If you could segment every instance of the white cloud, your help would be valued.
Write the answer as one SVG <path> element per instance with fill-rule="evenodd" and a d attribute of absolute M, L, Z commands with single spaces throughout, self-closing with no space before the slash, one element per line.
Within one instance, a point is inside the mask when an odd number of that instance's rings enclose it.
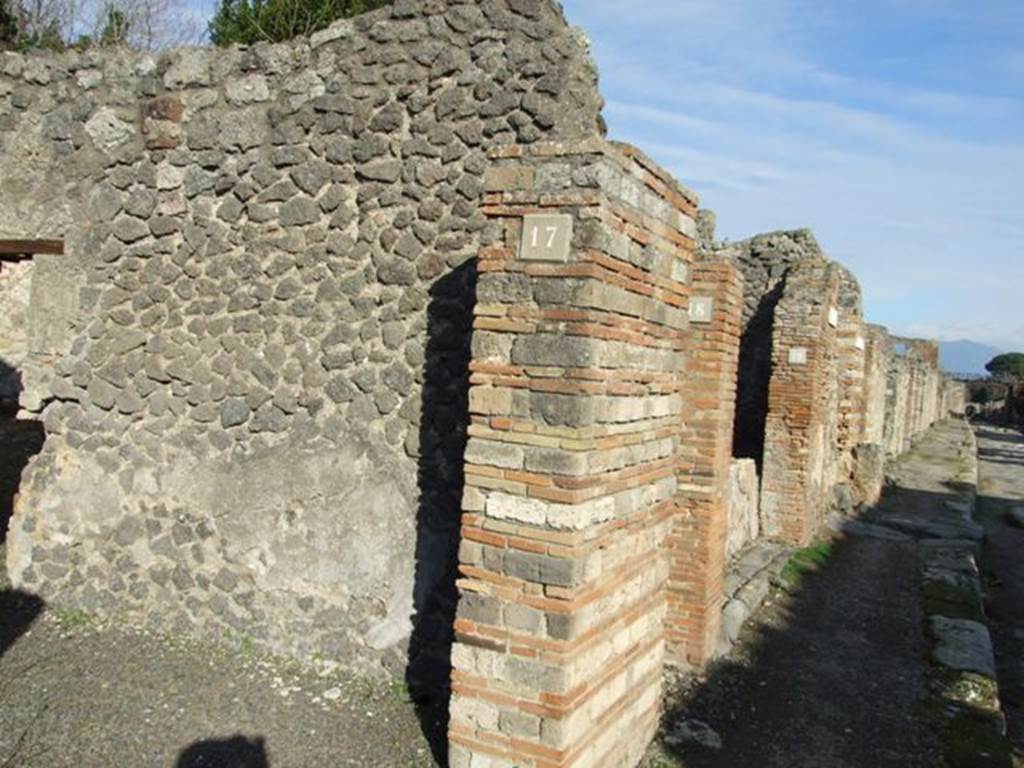
<path fill-rule="evenodd" d="M 1007 65 L 994 77 L 966 90 L 962 82 L 991 71 L 994 53 L 979 43 L 977 58 L 957 59 L 958 77 L 940 77 L 944 64 L 929 40 L 908 40 L 899 53 L 915 66 L 908 70 L 888 70 L 865 58 L 871 46 L 853 39 L 857 25 L 884 9 L 913 22 L 929 8 L 917 0 L 875 0 L 874 4 L 812 3 L 799 0 L 654 1 L 633 15 L 622 15 L 619 0 L 567 2 L 570 19 L 585 24 L 593 40 L 609 104 L 606 113 L 614 136 L 635 143 L 690 185 L 717 212 L 721 233 L 734 239 L 761 231 L 810 225 L 831 255 L 849 265 L 861 279 L 873 320 L 899 328 L 927 328 L 946 338 L 972 333 L 976 339 L 1006 346 L 1009 338 L 1021 336 L 1018 306 L 1024 283 L 1024 219 L 1019 188 L 1024 171 L 1024 105 L 1019 98 L 1024 79 Z M 971 33 L 993 41 L 999 32 L 981 10 L 943 1 L 927 23 L 954 23 L 960 48 L 972 44 Z M 852 49 L 848 58 L 832 52 L 828 46 Z M 1011 21 L 1024 19 L 1016 9 L 1004 17 Z M 983 25 L 985 36 L 969 26 Z"/>

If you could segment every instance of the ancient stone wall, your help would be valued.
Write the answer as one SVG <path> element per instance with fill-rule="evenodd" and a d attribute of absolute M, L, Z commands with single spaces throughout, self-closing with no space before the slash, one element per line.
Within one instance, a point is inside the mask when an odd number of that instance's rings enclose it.
<path fill-rule="evenodd" d="M 694 248 L 696 199 L 632 148 L 595 141 L 496 151 L 485 179 L 485 211 L 499 227 L 500 237 L 482 251 L 473 345 L 470 440 L 466 453 L 466 480 L 451 714 L 451 764 L 456 768 L 481 765 L 530 767 L 636 765 L 657 725 L 660 702 L 669 560 L 665 544 L 674 510 L 685 395 L 681 388 L 688 330 L 687 299 Z"/>
<path fill-rule="evenodd" d="M 835 480 L 835 459 L 838 436 L 838 354 L 836 325 L 833 321 L 839 285 L 840 271 L 836 265 L 825 262 L 809 262 L 793 270 L 787 278 L 784 294 L 777 308 L 773 340 L 773 360 L 761 495 L 762 513 L 769 526 L 769 533 L 785 541 L 800 544 L 808 543 L 821 527 Z"/>
<path fill-rule="evenodd" d="M 826 513 L 875 499 L 886 459 L 946 412 L 962 408 L 963 390 L 942 381 L 935 346 L 864 325 L 859 285 L 849 272 L 826 258 L 809 232 L 774 233 L 731 246 L 713 243 L 713 214 L 698 211 L 698 199 L 637 150 L 604 140 L 595 72 L 582 39 L 550 0 L 396 0 L 394 5 L 289 44 L 140 55 L 119 51 L 0 57 L 0 236 L 65 238 L 66 257 L 35 260 L 26 306 L 26 274 L 0 275 L 0 302 L 11 302 L 0 335 L 24 373 L 23 410 L 45 419 L 47 446 L 27 472 L 8 540 L 7 567 L 15 585 L 53 600 L 165 631 L 248 638 L 265 650 L 336 658 L 362 670 L 452 680 L 451 759 L 460 768 L 635 765 L 657 725 L 663 663 L 701 665 L 715 653 L 728 560 L 761 537 L 804 544 L 820 532 Z"/>
<path fill-rule="evenodd" d="M 49 439 L 27 474 L 8 542 L 8 568 L 15 585 L 91 611 L 117 611 L 124 620 L 183 632 L 250 637 L 261 647 L 300 655 L 323 654 L 372 670 L 382 661 L 401 670 L 409 642 L 414 653 L 448 637 L 455 599 L 452 583 L 461 489 L 470 329 L 478 250 L 501 234 L 480 209 L 490 148 L 598 135 L 600 102 L 584 41 L 546 0 L 498 0 L 476 3 L 401 0 L 390 7 L 288 44 L 217 50 L 180 50 L 161 57 L 109 51 L 0 57 L 0 234 L 22 238 L 64 236 L 68 252 L 45 295 L 67 315 L 59 360 L 30 375 L 23 405 L 43 412 Z M 446 659 L 423 665 L 446 675 Z"/>
<path fill-rule="evenodd" d="M 891 337 L 893 351 L 889 363 L 887 387 L 886 419 L 883 434 L 883 444 L 889 455 L 897 455 L 908 449 L 914 439 L 938 419 L 948 415 L 949 409 L 944 407 L 942 395 L 945 385 L 938 363 L 938 344 L 926 340 Z"/>
<path fill-rule="evenodd" d="M 33 266 L 31 261 L 0 264 L 0 333 L 0 406 L 16 408 L 21 388 L 22 371 L 29 353 L 30 333 L 29 312 Z"/>
<path fill-rule="evenodd" d="M 747 546 L 761 538 L 765 527 L 761 519 L 760 502 L 760 482 L 755 462 L 750 459 L 733 459 L 730 468 L 730 483 L 728 501 L 728 526 L 726 548 L 726 559 L 730 560 L 740 554 Z"/>
<path fill-rule="evenodd" d="M 743 276 L 744 294 L 733 455 L 742 458 L 752 458 L 761 466 L 764 450 L 764 438 L 768 409 L 768 392 L 772 369 L 772 342 L 776 306 L 781 298 L 786 277 L 792 267 L 805 261 L 821 261 L 824 257 L 820 247 L 808 229 L 789 232 L 773 232 L 735 243 L 712 243 L 711 248 L 716 255 L 735 264 Z"/>
<path fill-rule="evenodd" d="M 854 473 L 854 456 L 857 446 L 864 441 L 865 418 L 867 409 L 866 394 L 866 326 L 863 316 L 861 289 L 855 277 L 847 269 L 840 269 L 837 303 L 829 323 L 835 323 L 837 337 L 838 353 L 838 412 L 836 453 L 833 463 L 833 478 L 838 485 L 848 485 Z"/>
<path fill-rule="evenodd" d="M 679 485 L 673 529 L 668 544 L 670 559 L 669 606 L 666 631 L 670 661 L 681 664 L 700 665 L 715 651 L 721 614 L 730 517 L 730 488 L 737 371 L 743 302 L 742 274 L 731 261 L 703 250 L 693 270 L 689 307 L 690 325 L 686 350 L 687 371 L 683 382 L 682 444 L 677 475 Z"/>
<path fill-rule="evenodd" d="M 887 415 L 887 384 L 890 361 L 894 353 L 892 343 L 888 332 L 884 327 L 876 325 L 868 325 L 865 332 L 866 347 L 865 354 L 865 404 L 862 434 L 862 442 L 870 444 L 883 444 Z"/>

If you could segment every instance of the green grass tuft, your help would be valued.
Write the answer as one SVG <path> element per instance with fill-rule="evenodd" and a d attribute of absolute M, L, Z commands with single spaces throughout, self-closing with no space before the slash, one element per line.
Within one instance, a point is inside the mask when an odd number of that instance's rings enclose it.
<path fill-rule="evenodd" d="M 827 563 L 833 552 L 833 543 L 826 541 L 822 541 L 795 552 L 784 567 L 781 573 L 781 579 L 792 589 L 799 588 L 806 576 L 816 572 Z"/>

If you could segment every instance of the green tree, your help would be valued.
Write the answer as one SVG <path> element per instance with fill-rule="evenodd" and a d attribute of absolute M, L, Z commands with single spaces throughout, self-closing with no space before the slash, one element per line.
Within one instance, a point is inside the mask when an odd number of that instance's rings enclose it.
<path fill-rule="evenodd" d="M 64 46 L 57 21 L 43 17 L 37 18 L 34 25 L 16 0 L 0 0 L 0 50 L 24 50 L 36 48 L 62 49 Z"/>
<path fill-rule="evenodd" d="M 308 35 L 326 27 L 338 19 L 351 17 L 390 4 L 391 0 L 221 0 L 209 26 L 210 39 L 215 45 L 226 46 L 236 43 L 250 45 L 261 41 L 279 42 L 303 35 Z"/>
<path fill-rule="evenodd" d="M 1017 352 L 1000 355 L 994 358 L 985 366 L 987 371 L 994 377 L 1002 379 L 1024 379 L 1024 353 Z"/>
<path fill-rule="evenodd" d="M 19 27 L 18 22 L 10 5 L 11 0 L 0 0 L 0 50 L 6 50 L 11 49 L 17 46 L 19 35 Z"/>
<path fill-rule="evenodd" d="M 104 46 L 114 46 L 127 44 L 130 23 L 125 12 L 111 4 L 107 6 L 105 24 L 99 36 L 99 45 Z"/>

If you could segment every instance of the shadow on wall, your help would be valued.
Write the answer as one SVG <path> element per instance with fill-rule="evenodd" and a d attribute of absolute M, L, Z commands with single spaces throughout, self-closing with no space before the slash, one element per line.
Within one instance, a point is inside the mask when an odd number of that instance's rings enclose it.
<path fill-rule="evenodd" d="M 13 419 L 17 409 L 17 394 L 11 402 L 0 403 L 0 545 L 5 541 L 15 498 L 19 490 L 22 474 L 30 459 L 42 449 L 45 436 L 42 424 L 36 421 Z M 17 371 L 0 359 L 0 382 L 18 377 Z"/>
<path fill-rule="evenodd" d="M 263 737 L 251 738 L 239 735 L 227 739 L 202 741 L 191 745 L 181 753 L 174 768 L 270 768 Z"/>
<path fill-rule="evenodd" d="M 756 461 L 759 476 L 762 470 L 766 425 L 769 406 L 769 391 L 772 369 L 772 346 L 775 310 L 786 286 L 783 279 L 763 297 L 742 334 L 739 353 L 733 454 L 734 458 L 748 458 Z"/>
<path fill-rule="evenodd" d="M 936 725 L 941 715 L 924 706 L 929 691 L 926 658 L 928 649 L 920 588 L 917 546 L 913 541 L 844 536 L 834 543 L 816 572 L 787 568 L 788 590 L 767 609 L 770 619 L 749 623 L 742 634 L 742 651 L 712 664 L 702 683 L 673 697 L 667 705 L 662 751 L 673 760 L 681 759 L 688 768 L 733 768 L 737 766 L 896 766 L 928 768 L 942 763 Z M 903 489 L 889 496 L 891 502 L 918 510 L 940 508 L 956 495 Z"/>
<path fill-rule="evenodd" d="M 0 418 L 13 418 L 17 411 L 19 398 L 22 388 L 21 373 L 0 357 Z"/>
<path fill-rule="evenodd" d="M 464 478 L 463 460 L 467 440 L 469 369 L 478 267 L 474 258 L 437 280 L 430 290 L 419 440 L 418 485 L 420 497 L 417 525 L 416 569 L 414 593 L 414 622 L 405 681 L 416 703 L 420 724 L 439 765 L 447 765 L 447 733 L 453 629 L 458 599 L 456 585 L 461 507 Z"/>
<path fill-rule="evenodd" d="M 15 421 L 14 416 L 17 412 L 17 389 L 12 398 L 0 399 L 0 544 L 7 540 L 7 527 L 14 509 L 14 500 L 22 480 L 22 474 L 31 459 L 42 450 L 45 437 L 42 424 L 37 421 Z M 0 358 L 0 384 L 7 381 L 17 381 L 20 389 L 20 377 L 17 371 Z M 5 394 L 0 385 L 0 396 Z"/>

